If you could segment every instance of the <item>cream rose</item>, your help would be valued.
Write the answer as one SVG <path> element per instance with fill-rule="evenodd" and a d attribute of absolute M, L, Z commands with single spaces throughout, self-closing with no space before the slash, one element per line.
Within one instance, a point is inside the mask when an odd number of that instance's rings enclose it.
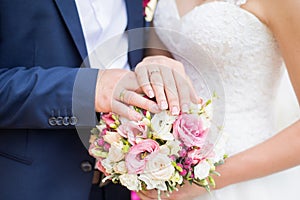
<path fill-rule="evenodd" d="M 161 190 L 162 191 L 166 191 L 167 189 L 167 185 L 166 187 L 165 181 L 161 180 L 155 180 L 151 179 L 150 175 L 148 174 L 141 174 L 139 177 L 139 179 L 143 181 L 146 185 L 146 189 L 150 190 L 155 189 Z"/>
<path fill-rule="evenodd" d="M 125 161 L 120 161 L 122 162 L 115 163 L 113 167 L 114 171 L 117 173 L 121 174 L 125 174 L 127 171 L 127 170 L 126 166 Z"/>
<path fill-rule="evenodd" d="M 122 150 L 123 146 L 123 143 L 121 142 L 117 142 L 119 143 L 113 142 L 115 143 L 112 143 L 108 153 L 108 157 L 107 157 L 110 161 L 115 162 L 117 162 L 123 159 L 125 156 Z"/>
<path fill-rule="evenodd" d="M 109 159 L 103 159 L 101 162 L 101 164 L 104 168 L 106 172 L 106 173 L 111 174 L 113 171 L 112 163 L 111 162 Z"/>
<path fill-rule="evenodd" d="M 161 113 L 155 114 L 151 121 L 152 127 L 152 128 L 154 131 L 153 135 L 157 138 L 159 138 L 165 140 L 172 140 L 174 139 L 173 134 L 170 133 L 173 124 L 176 119 L 176 116 L 169 115 L 167 111 L 162 111 Z"/>
<path fill-rule="evenodd" d="M 121 138 L 121 137 L 118 132 L 114 132 L 106 131 L 106 133 L 103 137 L 104 141 L 105 141 L 110 144 L 114 143 L 115 142 L 119 142 Z"/>
<path fill-rule="evenodd" d="M 180 145 L 181 144 L 178 140 L 174 140 L 172 141 L 167 141 L 165 145 L 167 145 L 170 150 L 170 154 L 172 155 L 179 156 L 179 154 L 178 154 L 181 149 L 182 149 Z"/>
<path fill-rule="evenodd" d="M 146 167 L 144 173 L 149 175 L 150 178 L 154 180 L 159 180 L 166 181 L 170 179 L 175 171 L 175 170 L 172 164 L 171 163 L 172 161 L 166 154 L 158 153 L 150 157 L 146 165 Z"/>
<path fill-rule="evenodd" d="M 135 174 L 122 174 L 124 175 L 120 175 L 119 177 L 121 184 L 128 188 L 129 190 L 133 190 L 137 191 L 141 190 L 141 185 L 139 179 L 138 181 L 138 176 Z"/>

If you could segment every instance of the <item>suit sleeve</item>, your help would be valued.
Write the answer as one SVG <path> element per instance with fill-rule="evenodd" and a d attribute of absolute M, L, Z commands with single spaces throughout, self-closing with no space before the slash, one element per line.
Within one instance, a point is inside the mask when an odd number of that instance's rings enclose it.
<path fill-rule="evenodd" d="M 95 92 L 95 88 L 98 70 L 87 68 L 75 68 L 60 66 L 45 69 L 36 65 L 36 67 L 27 68 L 23 67 L 3 68 L 0 69 L 0 128 L 72 128 L 76 126 L 90 127 L 95 125 L 95 110 L 94 106 Z"/>

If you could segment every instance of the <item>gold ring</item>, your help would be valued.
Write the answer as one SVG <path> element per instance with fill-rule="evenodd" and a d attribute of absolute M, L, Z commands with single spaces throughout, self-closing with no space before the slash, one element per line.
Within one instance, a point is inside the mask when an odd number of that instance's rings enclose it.
<path fill-rule="evenodd" d="M 119 100 L 123 102 L 124 100 L 126 89 L 123 89 L 121 93 L 120 91 Z"/>

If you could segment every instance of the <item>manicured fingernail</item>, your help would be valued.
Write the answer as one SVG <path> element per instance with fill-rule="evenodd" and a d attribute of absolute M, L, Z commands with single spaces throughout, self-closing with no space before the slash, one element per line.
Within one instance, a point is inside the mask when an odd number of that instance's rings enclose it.
<path fill-rule="evenodd" d="M 155 105 L 151 106 L 150 110 L 151 109 L 150 111 L 155 113 L 159 113 L 161 111 L 157 104 L 153 104 Z"/>
<path fill-rule="evenodd" d="M 204 99 L 200 98 L 199 97 L 198 104 L 202 104 L 203 102 L 203 100 Z"/>
<path fill-rule="evenodd" d="M 166 110 L 168 107 L 168 106 L 167 102 L 163 100 L 162 102 L 161 100 L 160 106 L 162 110 Z"/>
<path fill-rule="evenodd" d="M 189 110 L 189 106 L 187 104 L 183 104 L 181 109 L 183 113 L 187 113 Z"/>
<path fill-rule="evenodd" d="M 177 106 L 173 106 L 171 111 L 172 115 L 178 115 L 179 114 L 179 110 Z"/>
<path fill-rule="evenodd" d="M 148 90 L 148 96 L 149 98 L 153 98 L 154 96 L 154 92 L 152 90 Z"/>

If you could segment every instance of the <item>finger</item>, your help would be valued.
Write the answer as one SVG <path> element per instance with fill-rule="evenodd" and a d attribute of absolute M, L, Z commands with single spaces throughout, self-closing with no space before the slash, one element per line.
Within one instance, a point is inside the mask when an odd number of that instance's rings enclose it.
<path fill-rule="evenodd" d="M 188 82 L 189 86 L 189 93 L 191 93 L 187 96 L 189 96 L 189 101 L 190 99 L 193 103 L 198 104 L 202 102 L 201 99 L 202 98 L 199 98 L 193 86 L 193 84 L 189 77 L 186 75 L 185 70 L 185 69 L 182 63 L 175 60 L 173 60 L 174 66 L 174 71 L 178 73 L 177 74 L 181 75 L 183 79 L 184 79 Z"/>
<path fill-rule="evenodd" d="M 158 67 L 153 68 L 149 73 L 150 81 L 155 94 L 156 100 L 158 104 L 159 105 L 161 110 L 165 110 L 168 109 L 168 104 L 166 98 L 165 92 L 164 91 L 164 87 L 163 80 L 161 76 L 161 73 Z"/>
<path fill-rule="evenodd" d="M 143 109 L 147 110 L 153 113 L 158 113 L 161 111 L 158 106 L 155 102 L 148 99 L 139 94 L 136 93 L 136 92 L 125 90 L 125 92 L 123 92 L 123 98 L 122 98 L 119 100 L 125 103 L 125 104 L 130 105 L 136 106 Z"/>
<path fill-rule="evenodd" d="M 191 93 L 189 84 L 187 81 L 182 75 L 175 71 L 173 71 L 174 79 L 176 80 L 177 88 L 180 88 L 178 89 L 178 93 L 180 104 L 181 110 L 183 113 L 187 113 L 189 110 L 191 99 L 190 100 Z"/>
<path fill-rule="evenodd" d="M 193 84 L 191 80 L 188 76 L 186 76 L 186 80 L 188 81 L 190 92 L 190 98 L 192 102 L 192 103 L 197 104 L 201 104 L 203 101 L 203 99 L 199 97 L 194 87 L 193 88 Z"/>
<path fill-rule="evenodd" d="M 179 100 L 179 98 L 177 88 L 181 88 L 175 83 L 174 77 L 172 71 L 172 70 L 173 69 L 164 67 L 160 69 L 162 74 L 164 85 L 164 89 L 166 94 L 169 107 L 170 110 L 172 115 L 178 115 L 180 111 Z"/>
<path fill-rule="evenodd" d="M 142 115 L 141 114 L 137 112 L 133 109 L 126 105 L 118 101 L 114 100 L 113 100 L 111 104 L 112 112 L 113 112 L 130 120 L 137 121 L 141 120 L 142 119 Z"/>
<path fill-rule="evenodd" d="M 137 193 L 139 197 L 143 200 L 151 200 L 158 199 L 158 191 L 156 190 L 147 190 L 145 191 L 141 191 Z M 168 197 L 167 198 L 164 192 L 161 192 L 160 196 L 162 200 L 166 199 L 170 199 Z"/>
<path fill-rule="evenodd" d="M 142 89 L 145 94 L 150 98 L 153 98 L 154 96 L 154 92 L 152 87 L 150 83 L 148 71 L 147 66 L 143 63 L 139 63 L 136 68 L 135 71 L 136 75 L 139 85 Z"/>
<path fill-rule="evenodd" d="M 137 194 L 141 200 L 152 200 L 155 198 L 151 198 L 147 196 L 143 193 L 142 192 L 138 192 Z"/>

